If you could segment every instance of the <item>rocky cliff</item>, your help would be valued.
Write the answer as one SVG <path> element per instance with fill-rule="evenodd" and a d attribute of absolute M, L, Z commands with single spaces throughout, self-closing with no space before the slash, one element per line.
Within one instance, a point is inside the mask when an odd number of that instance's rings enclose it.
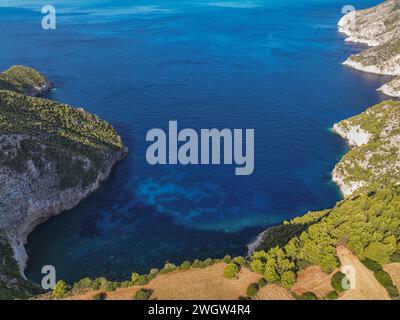
<path fill-rule="evenodd" d="M 338 23 L 339 31 L 345 34 L 347 37 L 346 41 L 362 43 L 372 47 L 359 53 L 351 56 L 344 62 L 344 65 L 366 72 L 392 76 L 400 76 L 400 0 L 388 0 L 379 5 L 369 9 L 351 12 L 345 15 Z M 399 77 L 378 89 L 383 93 L 393 97 L 400 97 Z"/>
<path fill-rule="evenodd" d="M 19 66 L 11 68 L 0 75 L 0 233 L 4 247 L 11 246 L 22 277 L 27 258 L 24 247 L 28 235 L 36 226 L 52 216 L 74 207 L 84 198 L 97 189 L 102 181 L 108 177 L 113 166 L 126 155 L 127 150 L 112 126 L 98 117 L 83 110 L 41 98 L 26 96 L 40 94 L 50 88 L 50 83 L 39 73 L 32 69 Z M 15 273 L 8 276 L 0 273 L 0 291 L 5 288 L 12 288 L 16 278 Z"/>
<path fill-rule="evenodd" d="M 400 164 L 400 102 L 390 101 L 386 101 L 368 109 L 361 114 L 334 125 L 334 131 L 347 140 L 352 148 L 341 160 L 335 167 L 333 174 L 333 181 L 337 183 L 345 196 L 351 195 L 357 191 L 367 191 L 379 189 L 383 186 L 399 184 Z"/>

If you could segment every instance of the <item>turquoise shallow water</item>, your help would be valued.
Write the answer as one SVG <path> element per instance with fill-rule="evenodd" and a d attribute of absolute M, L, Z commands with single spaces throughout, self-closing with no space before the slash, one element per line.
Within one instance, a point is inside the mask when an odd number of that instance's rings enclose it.
<path fill-rule="evenodd" d="M 40 27 L 40 1 L 21 1 L 18 6 L 6 0 L 0 6 L 0 25 L 2 32 L 0 68 L 4 69 L 13 64 L 26 64 L 40 69 L 54 82 L 56 90 L 48 94 L 50 98 L 86 108 L 112 123 L 121 134 L 130 151 L 129 157 L 119 164 L 103 187 L 71 211 L 51 219 L 39 227 L 30 235 L 27 248 L 30 258 L 27 270 L 28 278 L 39 281 L 41 266 L 48 264 L 56 266 L 58 277 L 71 281 L 87 276 L 103 275 L 115 279 L 124 279 L 133 271 L 145 272 L 151 267 L 159 267 L 167 260 L 179 263 L 186 259 L 220 257 L 226 254 L 245 254 L 247 245 L 263 228 L 307 211 L 330 207 L 341 198 L 337 188 L 331 181 L 331 171 L 346 149 L 345 143 L 328 130 L 335 122 L 361 112 L 367 107 L 386 98 L 375 91 L 388 78 L 365 74 L 343 67 L 340 62 L 362 47 L 344 43 L 343 38 L 335 29 L 345 1 L 155 1 L 57 1 L 58 23 L 56 31 L 43 31 Z M 240 177 L 233 175 L 233 166 L 149 166 L 145 160 L 146 143 L 145 136 L 148 130 L 156 127 L 167 129 L 169 120 L 177 120 L 181 128 L 255 128 L 255 170 L 253 175 Z M 367 7 L 379 1 L 356 1 L 352 4 L 357 8 Z"/>

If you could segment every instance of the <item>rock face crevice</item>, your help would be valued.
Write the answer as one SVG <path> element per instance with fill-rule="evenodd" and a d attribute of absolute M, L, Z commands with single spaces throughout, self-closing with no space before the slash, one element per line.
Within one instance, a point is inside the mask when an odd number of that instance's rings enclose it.
<path fill-rule="evenodd" d="M 346 41 L 367 44 L 370 48 L 359 53 L 351 56 L 342 64 L 364 72 L 398 77 L 400 74 L 400 0 L 388 0 L 372 8 L 348 13 L 339 21 L 338 25 L 339 31 L 343 33 L 347 36 Z M 400 97 L 400 91 L 399 78 L 394 79 L 377 90 L 391 97 Z"/>
<path fill-rule="evenodd" d="M 74 207 L 82 200 L 96 190 L 109 176 L 114 165 L 125 157 L 128 151 L 121 139 L 112 126 L 95 115 L 73 107 L 46 99 L 34 97 L 42 94 L 51 88 L 50 82 L 41 74 L 33 69 L 20 66 L 15 66 L 0 74 L 0 237 L 3 244 L 11 246 L 19 269 L 17 273 L 9 267 L 3 270 L 0 265 L 0 294 L 3 287 L 12 288 L 18 279 L 17 274 L 23 277 L 28 257 L 24 248 L 29 234 L 36 226 L 50 218 Z M 9 260 L 7 265 L 14 265 Z"/>

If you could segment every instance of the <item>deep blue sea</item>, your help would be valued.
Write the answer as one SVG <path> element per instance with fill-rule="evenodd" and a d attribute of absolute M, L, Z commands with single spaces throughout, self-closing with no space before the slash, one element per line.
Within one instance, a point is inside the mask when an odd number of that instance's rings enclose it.
<path fill-rule="evenodd" d="M 354 71 L 341 65 L 347 56 L 360 50 L 361 46 L 345 43 L 335 27 L 346 0 L 258 0 L 218 0 L 80 1 L 64 0 L 51 2 L 57 9 L 57 29 L 44 31 L 41 27 L 41 9 L 48 1 L 20 1 L 0 0 L 0 70 L 15 64 L 29 65 L 40 70 L 56 85 L 49 98 L 80 107 L 97 114 L 115 126 L 130 150 L 129 156 L 116 167 L 110 179 L 96 192 L 74 209 L 49 220 L 40 226 L 29 236 L 27 250 L 30 257 L 27 270 L 28 277 L 37 281 L 41 278 L 40 271 L 43 265 L 55 265 L 58 277 L 71 282 L 86 276 L 94 277 L 102 275 L 114 279 L 126 279 L 132 271 L 147 272 L 150 267 L 160 267 L 167 261 L 179 263 L 187 259 L 246 254 L 247 244 L 264 228 L 308 211 L 332 207 L 341 197 L 336 186 L 331 181 L 331 170 L 346 150 L 345 142 L 331 133 L 330 128 L 335 122 L 356 114 L 386 98 L 375 91 L 387 78 Z M 249 176 L 234 176 L 234 166 L 149 166 L 146 161 L 146 132 L 153 127 L 167 129 L 169 120 L 177 120 L 179 128 L 255 128 L 255 172 Z M 352 0 L 352 6 L 362 8 L 377 4 L 379 0 Z"/>

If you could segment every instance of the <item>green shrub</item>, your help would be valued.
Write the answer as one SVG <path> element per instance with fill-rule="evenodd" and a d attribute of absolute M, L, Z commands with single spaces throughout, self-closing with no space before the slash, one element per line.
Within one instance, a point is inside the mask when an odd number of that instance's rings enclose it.
<path fill-rule="evenodd" d="M 93 282 L 90 278 L 86 277 L 87 278 L 84 278 L 75 283 L 74 283 L 73 287 L 73 291 L 76 292 L 82 292 L 91 288 L 92 288 Z"/>
<path fill-rule="evenodd" d="M 99 290 L 99 289 L 104 287 L 107 282 L 107 279 L 103 277 L 100 277 L 93 280 L 92 285 L 92 289 L 95 290 Z"/>
<path fill-rule="evenodd" d="M 161 269 L 159 273 L 163 274 L 167 273 L 172 272 L 178 269 L 178 268 L 175 264 L 167 262 L 164 266 L 163 269 Z"/>
<path fill-rule="evenodd" d="M 289 289 L 290 288 L 295 284 L 296 280 L 296 276 L 294 272 L 292 271 L 285 271 L 282 275 L 280 281 L 281 285 L 285 288 Z"/>
<path fill-rule="evenodd" d="M 126 288 L 131 286 L 133 285 L 132 281 L 123 281 L 122 283 L 121 281 L 121 286 L 122 288 Z"/>
<path fill-rule="evenodd" d="M 386 271 L 382 270 L 378 270 L 374 272 L 375 277 L 380 284 L 386 288 L 386 287 L 393 286 L 393 284 L 392 280 L 390 276 Z"/>
<path fill-rule="evenodd" d="M 257 283 L 260 288 L 261 288 L 267 285 L 268 282 L 263 278 L 261 278 Z"/>
<path fill-rule="evenodd" d="M 180 269 L 182 270 L 186 270 L 191 268 L 191 263 L 189 261 L 185 261 L 180 265 Z"/>
<path fill-rule="evenodd" d="M 224 277 L 231 279 L 232 278 L 236 277 L 237 274 L 239 270 L 236 264 L 235 263 L 231 263 L 227 265 L 224 270 Z"/>
<path fill-rule="evenodd" d="M 296 265 L 299 270 L 303 270 L 310 266 L 311 266 L 311 264 L 305 260 L 301 259 L 299 259 L 298 261 L 297 259 Z"/>
<path fill-rule="evenodd" d="M 298 300 L 318 300 L 318 298 L 314 293 L 310 292 L 307 292 L 301 295 L 295 295 L 295 298 Z"/>
<path fill-rule="evenodd" d="M 107 298 L 107 293 L 105 292 L 101 292 L 96 294 L 92 297 L 92 300 L 106 300 Z"/>
<path fill-rule="evenodd" d="M 252 283 L 254 284 L 250 284 L 247 289 L 247 295 L 250 299 L 251 298 L 255 297 L 259 289 L 259 287 L 257 283 Z"/>
<path fill-rule="evenodd" d="M 364 253 L 366 257 L 371 259 L 372 260 L 376 261 L 381 264 L 385 264 L 389 262 L 389 257 L 391 253 L 392 253 L 390 249 L 386 244 L 379 242 L 375 241 L 377 242 L 371 242 L 365 249 Z"/>
<path fill-rule="evenodd" d="M 206 267 L 213 265 L 214 262 L 213 261 L 211 258 L 208 258 L 203 261 L 203 265 Z"/>
<path fill-rule="evenodd" d="M 374 272 L 374 275 L 378 282 L 386 289 L 388 293 L 391 298 L 395 298 L 399 297 L 399 293 L 398 288 L 394 285 L 390 275 L 386 271 L 382 270 L 378 270 Z"/>
<path fill-rule="evenodd" d="M 343 282 L 346 277 L 342 272 L 338 272 L 334 274 L 331 279 L 331 285 L 334 290 L 339 293 L 343 292 L 347 289 L 343 287 Z"/>
<path fill-rule="evenodd" d="M 326 297 L 326 300 L 336 300 L 340 297 L 339 296 L 338 292 L 334 291 L 332 291 L 328 293 Z"/>
<path fill-rule="evenodd" d="M 203 264 L 201 260 L 197 259 L 195 259 L 192 264 L 192 267 L 195 268 L 201 268 Z"/>
<path fill-rule="evenodd" d="M 102 286 L 101 288 L 106 291 L 109 292 L 115 291 L 116 289 L 120 287 L 120 283 L 118 282 L 106 281 Z"/>
<path fill-rule="evenodd" d="M 399 292 L 398 288 L 394 285 L 386 287 L 386 289 L 388 293 L 391 298 L 398 298 L 399 296 Z"/>
<path fill-rule="evenodd" d="M 63 281 L 61 280 L 57 282 L 51 294 L 53 298 L 58 299 L 64 298 L 69 289 L 68 285 Z"/>
<path fill-rule="evenodd" d="M 382 266 L 377 262 L 371 259 L 367 258 L 361 261 L 368 269 L 374 272 L 377 271 L 382 270 Z"/>
<path fill-rule="evenodd" d="M 249 264 L 249 266 L 250 270 L 257 273 L 264 274 L 265 271 L 264 264 L 261 260 L 262 259 L 252 259 L 252 260 Z"/>
<path fill-rule="evenodd" d="M 149 300 L 151 295 L 151 291 L 147 289 L 140 289 L 135 293 L 134 298 L 134 300 Z"/>
<path fill-rule="evenodd" d="M 140 273 L 135 272 L 133 274 L 132 272 L 131 279 L 132 283 L 136 284 L 136 283 L 138 280 L 140 275 L 138 274 Z"/>
<path fill-rule="evenodd" d="M 159 269 L 155 268 L 151 268 L 153 269 L 150 269 L 149 275 L 154 276 L 155 276 L 159 273 Z"/>
<path fill-rule="evenodd" d="M 390 258 L 390 262 L 395 263 L 400 263 L 400 252 L 396 252 L 398 253 L 394 253 Z"/>
<path fill-rule="evenodd" d="M 245 266 L 247 262 L 245 258 L 241 256 L 238 256 L 233 258 L 233 262 L 234 262 L 239 265 L 244 266 Z"/>
<path fill-rule="evenodd" d="M 230 255 L 226 255 L 223 259 L 224 262 L 228 264 L 231 263 L 232 259 Z"/>
<path fill-rule="evenodd" d="M 147 275 L 140 275 L 137 281 L 136 282 L 137 285 L 142 286 L 148 284 L 149 280 Z"/>

